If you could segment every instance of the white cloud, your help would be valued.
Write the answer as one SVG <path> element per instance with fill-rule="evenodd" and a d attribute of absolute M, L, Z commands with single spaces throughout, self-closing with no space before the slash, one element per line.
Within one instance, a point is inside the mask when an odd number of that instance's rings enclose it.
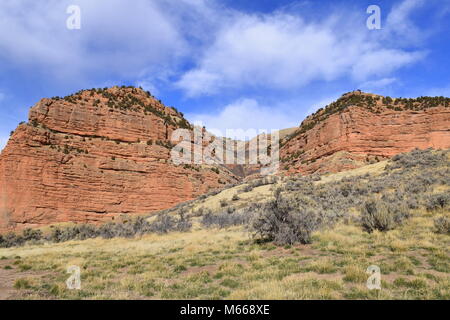
<path fill-rule="evenodd" d="M 185 116 L 190 122 L 196 125 L 204 125 L 211 132 L 219 136 L 225 134 L 227 129 L 239 129 L 246 130 L 253 129 L 258 133 L 284 129 L 299 126 L 302 120 L 316 111 L 320 108 L 324 107 L 340 97 L 342 93 L 336 93 L 315 101 L 309 101 L 302 99 L 285 100 L 277 103 L 262 103 L 256 99 L 250 98 L 241 98 L 221 108 L 215 113 L 190 113 Z M 245 137 L 237 137 L 243 139 Z"/>
<path fill-rule="evenodd" d="M 379 89 L 382 89 L 398 81 L 397 80 L 397 79 L 393 77 L 389 78 L 385 78 L 369 81 L 363 83 L 359 86 L 363 91 L 367 91 L 372 92 Z"/>
<path fill-rule="evenodd" d="M 254 15 L 235 11 L 214 0 L 156 0 L 150 1 L 138 0 L 131 2 L 120 0 L 78 0 L 73 2 L 81 7 L 81 30 L 67 30 L 66 25 L 68 1 L 50 0 L 40 3 L 24 0 L 2 0 L 0 4 L 0 29 L 9 31 L 0 33 L 0 59 L 19 68 L 44 72 L 64 81 L 82 81 L 102 74 L 103 79 L 130 78 L 153 84 L 172 79 L 181 72 L 186 62 L 196 65 L 181 76 L 176 84 L 191 96 L 215 93 L 222 89 L 248 87 L 284 89 L 294 89 L 318 80 L 330 81 L 345 76 L 365 80 L 373 76 L 385 77 L 399 68 L 413 63 L 423 57 L 420 53 L 383 45 L 405 36 L 404 32 L 418 31 L 409 19 L 411 12 L 422 4 L 424 0 L 406 0 L 394 7 L 387 17 L 386 29 L 377 36 L 369 36 L 363 20 L 365 12 L 352 16 L 340 14 L 327 13 L 328 18 L 321 21 L 307 21 L 300 15 L 280 11 L 264 15 Z"/>
<path fill-rule="evenodd" d="M 419 8 L 425 4 L 425 0 L 405 0 L 393 6 L 387 17 L 386 21 L 386 25 L 387 35 L 394 34 L 399 36 L 395 38 L 395 41 L 409 42 L 408 43 L 414 42 L 416 43 L 424 39 L 426 35 L 426 31 L 415 26 L 413 22 L 411 21 L 410 16 L 414 11 Z"/>
<path fill-rule="evenodd" d="M 290 127 L 298 126 L 298 122 L 299 116 L 293 116 L 281 107 L 275 108 L 263 105 L 253 99 L 244 98 L 236 101 L 224 107 L 221 111 L 216 114 L 187 114 L 186 116 L 191 122 L 196 123 L 201 122 L 210 131 L 216 134 L 219 132 L 225 135 L 227 129 L 239 129 L 246 130 L 253 129 L 259 133 L 263 130 L 268 131 L 282 129 Z"/>
<path fill-rule="evenodd" d="M 5 97 L 5 93 L 4 95 L 1 91 L 0 93 L 0 103 Z"/>
<path fill-rule="evenodd" d="M 395 38 L 397 34 L 388 30 L 410 26 L 409 23 L 402 25 L 414 6 L 410 5 L 398 8 L 399 13 L 391 16 L 388 29 L 375 35 L 368 30 L 358 16 L 331 14 L 326 20 L 319 22 L 307 22 L 300 16 L 280 12 L 264 15 L 254 15 L 238 13 L 226 18 L 222 29 L 217 33 L 216 40 L 200 55 L 197 65 L 182 76 L 176 85 L 185 90 L 188 96 L 196 96 L 216 93 L 223 89 L 249 87 L 256 87 L 282 89 L 290 89 L 302 87 L 316 80 L 329 81 L 348 76 L 359 81 L 375 76 L 387 76 L 398 69 L 411 64 L 424 57 L 424 53 L 417 51 L 409 51 L 400 47 L 386 47 L 386 37 Z M 407 3 L 419 1 L 406 0 Z"/>
<path fill-rule="evenodd" d="M 36 72 L 41 71 L 67 81 L 81 81 L 85 78 L 101 75 L 105 78 L 143 78 L 169 70 L 176 65 L 179 58 L 187 55 L 191 49 L 185 35 L 192 31 L 184 25 L 191 26 L 195 16 L 199 20 L 207 6 L 201 1 L 189 0 L 171 1 L 161 0 L 147 1 L 139 0 L 131 2 L 119 0 L 78 0 L 73 2 L 81 7 L 81 30 L 67 30 L 65 21 L 69 16 L 65 10 L 71 2 L 56 0 L 50 0 L 39 3 L 25 0 L 1 0 L 0 5 L 0 29 L 7 32 L 0 32 L 0 59 L 25 70 L 32 68 Z"/>
<path fill-rule="evenodd" d="M 415 62 L 421 59 L 425 56 L 425 52 L 407 52 L 399 50 L 385 49 L 380 49 L 370 52 L 368 52 L 359 57 L 359 60 L 355 62 L 352 68 L 352 75 L 357 80 L 364 80 L 371 76 L 376 76 L 376 77 L 388 75 L 400 68 Z"/>

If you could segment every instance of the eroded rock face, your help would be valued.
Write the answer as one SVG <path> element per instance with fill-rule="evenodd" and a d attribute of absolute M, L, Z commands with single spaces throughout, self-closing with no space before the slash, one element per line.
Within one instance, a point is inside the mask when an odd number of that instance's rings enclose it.
<path fill-rule="evenodd" d="M 65 98 L 42 99 L 30 110 L 29 122 L 19 125 L 0 156 L 0 231 L 33 227 L 62 222 L 97 222 L 110 220 L 123 214 L 144 214 L 167 208 L 228 184 L 256 177 L 262 166 L 253 164 L 219 165 L 174 165 L 170 158 L 172 132 L 179 128 L 193 129 L 180 112 L 163 105 L 142 89 L 113 87 L 108 89 L 86 90 Z M 295 132 L 289 130 L 280 150 L 281 164 L 279 173 L 313 173 L 336 172 L 354 168 L 417 148 L 450 148 L 450 98 L 392 99 L 357 91 L 344 95 L 337 101 L 307 118 Z M 244 153 L 249 154 L 251 145 L 247 144 Z"/>
<path fill-rule="evenodd" d="M 105 90 L 87 90 L 63 99 L 42 99 L 30 110 L 28 123 L 19 125 L 0 156 L 0 230 L 19 229 L 61 222 L 93 222 L 109 220 L 121 214 L 142 214 L 171 207 L 180 202 L 192 199 L 212 189 L 223 187 L 224 184 L 237 182 L 237 177 L 221 166 L 219 172 L 207 166 L 175 166 L 170 159 L 170 138 L 174 129 L 190 126 L 179 112 L 163 105 L 141 89 L 113 87 Z"/>
<path fill-rule="evenodd" d="M 281 164 L 282 169 L 290 173 L 336 172 L 355 168 L 376 161 L 388 158 L 399 153 L 411 151 L 415 148 L 423 149 L 427 148 L 444 149 L 450 148 L 450 99 L 440 99 L 432 98 L 420 100 L 391 99 L 375 95 L 362 93 L 357 91 L 343 96 L 344 103 L 331 106 L 331 110 L 324 109 L 304 121 L 297 134 L 287 142 L 281 149 L 280 156 L 283 160 Z"/>

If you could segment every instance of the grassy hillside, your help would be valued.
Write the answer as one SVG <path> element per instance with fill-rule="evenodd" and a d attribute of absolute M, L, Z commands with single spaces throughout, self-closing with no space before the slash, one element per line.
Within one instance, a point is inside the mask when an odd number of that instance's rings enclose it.
<path fill-rule="evenodd" d="M 229 188 L 219 193 L 211 194 L 164 212 L 157 218 L 125 221 L 101 228 L 85 229 L 80 227 L 51 228 L 38 237 L 19 241 L 11 235 L 3 237 L 1 246 L 20 245 L 0 250 L 0 298 L 91 299 L 342 299 L 450 299 L 449 211 L 450 205 L 450 152 L 426 150 L 401 155 L 387 161 L 343 173 L 325 176 L 268 178 Z M 81 266 L 82 290 L 66 290 L 67 268 L 71 265 Z M 366 268 L 372 264 L 381 267 L 382 290 L 368 290 Z"/>

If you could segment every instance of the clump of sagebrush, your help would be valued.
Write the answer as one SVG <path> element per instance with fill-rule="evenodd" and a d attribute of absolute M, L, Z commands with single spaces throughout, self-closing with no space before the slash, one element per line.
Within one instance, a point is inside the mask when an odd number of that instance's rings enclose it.
<path fill-rule="evenodd" d="M 24 243 L 23 239 L 24 238 L 19 235 L 13 234 L 15 233 L 10 232 L 3 236 L 4 235 L 0 235 L 0 247 L 8 247 L 19 246 L 23 244 Z"/>
<path fill-rule="evenodd" d="M 386 168 L 389 170 L 400 168 L 411 168 L 419 166 L 423 168 L 430 167 L 435 167 L 439 165 L 445 164 L 448 160 L 447 155 L 448 152 L 437 152 L 430 148 L 425 150 L 416 149 L 410 152 L 406 153 L 399 154 L 392 157 L 391 162 Z"/>
<path fill-rule="evenodd" d="M 280 189 L 275 193 L 276 199 L 262 205 L 260 209 L 260 213 L 254 219 L 252 225 L 252 229 L 255 235 L 265 240 L 273 242 L 280 245 L 300 243 L 306 244 L 311 242 L 311 236 L 312 232 L 318 229 L 323 223 L 323 218 L 315 208 L 311 208 L 298 206 L 298 203 L 288 197 L 282 196 Z"/>
<path fill-rule="evenodd" d="M 213 213 L 209 210 L 202 216 L 201 223 L 202 225 L 209 228 L 214 227 L 224 228 L 232 226 L 241 225 L 246 225 L 251 219 L 252 215 L 247 212 L 238 212 L 232 211 L 231 213 L 228 209 L 226 212 Z"/>
<path fill-rule="evenodd" d="M 38 229 L 34 229 L 28 228 L 24 230 L 22 235 L 25 242 L 26 241 L 38 241 L 42 239 L 42 231 Z"/>
<path fill-rule="evenodd" d="M 265 177 L 263 178 L 255 179 L 249 182 L 248 184 L 253 188 L 259 187 L 260 186 L 277 183 L 278 179 L 278 177 Z"/>
<path fill-rule="evenodd" d="M 375 230 L 384 231 L 392 230 L 397 226 L 401 224 L 405 219 L 409 217 L 409 213 L 405 206 L 385 201 L 381 199 L 372 199 L 365 202 L 362 209 L 361 216 L 361 222 L 364 230 L 370 233 Z"/>
<path fill-rule="evenodd" d="M 434 222 L 435 231 L 438 233 L 443 234 L 450 234 L 450 218 L 443 216 L 435 219 Z"/>
<path fill-rule="evenodd" d="M 60 243 L 71 240 L 82 240 L 99 237 L 107 239 L 118 237 L 123 237 L 127 238 L 152 233 L 166 233 L 174 231 L 186 232 L 190 230 L 192 226 L 191 221 L 185 217 L 183 211 L 179 211 L 179 218 L 166 214 L 160 214 L 150 223 L 147 218 L 142 217 L 138 217 L 132 220 L 126 222 L 108 223 L 98 226 L 87 224 L 76 225 L 63 228 L 57 227 L 52 229 L 49 235 L 44 237 L 40 230 L 25 229 L 22 234 L 9 233 L 4 236 L 0 236 L 0 247 L 7 247 L 20 246 L 30 242 L 45 241 Z"/>
<path fill-rule="evenodd" d="M 225 207 L 228 206 L 228 201 L 226 199 L 222 199 L 221 201 L 220 199 L 220 205 L 221 207 Z"/>
<path fill-rule="evenodd" d="M 410 215 L 410 210 L 424 209 L 436 210 L 448 207 L 449 199 L 448 193 L 431 194 L 435 187 L 440 185 L 448 186 L 450 173 L 448 157 L 449 151 L 428 150 L 415 150 L 409 153 L 395 156 L 380 175 L 364 174 L 366 175 L 345 177 L 340 180 L 324 183 L 317 183 L 319 177 L 298 175 L 285 178 L 286 182 L 275 194 L 276 199 L 265 204 L 257 204 L 255 209 L 247 208 L 248 211 L 257 213 L 251 226 L 256 235 L 281 244 L 298 242 L 305 243 L 309 242 L 311 233 L 315 230 L 326 225 L 331 225 L 341 219 L 348 222 L 352 212 L 361 211 L 361 217 L 354 217 L 368 233 L 374 230 L 388 231 L 398 226 Z M 258 181 L 253 184 L 244 185 L 240 191 L 247 192 L 262 182 Z M 216 216 L 205 216 L 205 224 L 220 217 L 220 213 Z"/>
<path fill-rule="evenodd" d="M 20 246 L 28 242 L 37 242 L 43 239 L 42 231 L 40 230 L 34 230 L 29 228 L 22 230 L 22 234 L 17 234 L 13 232 L 10 232 L 5 235 L 4 236 L 0 235 L 0 247 L 7 247 Z"/>
<path fill-rule="evenodd" d="M 426 201 L 425 206 L 428 211 L 438 210 L 439 209 L 443 209 L 450 206 L 450 194 L 448 193 L 440 193 L 436 194 L 433 194 L 426 197 Z"/>
<path fill-rule="evenodd" d="M 345 177 L 340 180 L 324 183 L 317 183 L 317 176 L 303 176 L 299 175 L 288 177 L 286 182 L 276 194 L 277 199 L 265 204 L 257 204 L 255 209 L 247 208 L 247 211 L 261 213 L 260 217 L 256 215 L 252 227 L 256 234 L 266 239 L 271 239 L 277 243 L 308 242 L 312 231 L 327 224 L 331 225 L 340 219 L 348 220 L 349 212 L 360 211 L 361 215 L 357 221 L 369 232 L 376 230 L 386 231 L 394 228 L 401 224 L 410 214 L 410 210 L 424 209 L 433 210 L 447 208 L 449 201 L 447 193 L 432 194 L 435 187 L 440 185 L 448 186 L 450 173 L 448 157 L 449 151 L 439 151 L 429 149 L 414 151 L 396 156 L 386 167 L 380 175 L 367 174 L 360 176 Z M 258 181 L 243 186 L 242 191 L 248 191 L 262 183 Z M 209 215 L 205 218 L 205 225 L 214 220 L 219 220 L 221 212 L 214 216 Z"/>
<path fill-rule="evenodd" d="M 84 224 L 80 225 L 77 225 L 64 228 L 57 228 L 53 229 L 51 233 L 46 239 L 53 242 L 62 242 L 72 240 L 86 240 L 84 239 L 94 238 L 98 236 L 97 228 L 95 226 Z"/>
<path fill-rule="evenodd" d="M 206 199 L 206 198 L 214 196 L 220 193 L 223 190 L 217 189 L 215 189 L 211 191 L 198 197 L 197 199 L 200 200 Z"/>

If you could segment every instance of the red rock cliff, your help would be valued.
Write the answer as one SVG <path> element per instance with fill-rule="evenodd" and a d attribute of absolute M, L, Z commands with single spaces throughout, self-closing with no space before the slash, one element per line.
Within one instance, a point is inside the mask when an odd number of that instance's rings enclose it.
<path fill-rule="evenodd" d="M 281 168 L 291 173 L 335 172 L 354 168 L 375 161 L 390 157 L 396 154 L 409 151 L 415 148 L 450 148 L 450 99 L 441 97 L 432 98 L 428 97 L 413 99 L 394 99 L 356 91 L 343 95 L 340 99 L 306 119 L 294 134 L 285 140 L 280 152 L 281 161 Z"/>
<path fill-rule="evenodd" d="M 141 89 L 113 87 L 109 89 L 86 90 L 64 98 L 41 99 L 30 111 L 28 123 L 19 124 L 0 156 L 0 230 L 39 226 L 52 223 L 71 221 L 76 222 L 92 222 L 108 220 L 120 214 L 141 214 L 171 207 L 177 203 L 191 199 L 214 188 L 237 181 L 236 177 L 223 167 L 218 171 L 206 166 L 176 166 L 170 162 L 170 139 L 172 131 L 180 127 L 190 128 L 189 124 L 177 110 L 165 106 Z"/>

